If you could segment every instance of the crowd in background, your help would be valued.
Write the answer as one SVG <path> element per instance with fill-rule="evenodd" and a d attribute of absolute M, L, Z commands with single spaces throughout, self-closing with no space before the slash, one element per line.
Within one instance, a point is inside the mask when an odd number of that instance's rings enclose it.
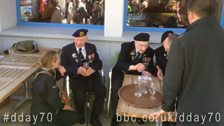
<path fill-rule="evenodd" d="M 142 12 L 147 11 L 149 10 L 153 12 L 176 12 L 176 0 L 128 0 L 129 12 L 130 13 L 144 13 Z"/>
<path fill-rule="evenodd" d="M 94 24 L 103 25 L 104 23 L 104 0 L 33 0 L 32 3 L 32 17 L 29 17 L 29 21 L 40 22 L 65 23 L 63 24 Z"/>
<path fill-rule="evenodd" d="M 178 22 L 176 14 L 176 0 L 128 0 L 128 14 L 131 15 L 135 15 L 137 19 L 138 17 L 141 18 L 142 16 L 143 23 L 144 21 L 143 25 L 139 24 L 139 21 L 134 24 L 129 23 L 131 24 L 128 25 L 135 26 L 156 27 L 163 27 L 174 28 L 178 27 Z M 130 17 L 129 20 L 131 23 L 131 17 L 129 16 Z"/>

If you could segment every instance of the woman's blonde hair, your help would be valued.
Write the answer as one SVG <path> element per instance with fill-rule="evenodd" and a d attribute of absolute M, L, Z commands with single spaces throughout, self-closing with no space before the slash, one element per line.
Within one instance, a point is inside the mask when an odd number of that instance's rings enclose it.
<path fill-rule="evenodd" d="M 41 58 L 40 63 L 40 67 L 43 68 L 48 68 L 48 69 L 52 68 L 52 63 L 56 62 L 58 58 L 58 54 L 59 56 L 58 52 L 57 52 L 53 50 L 50 50 L 46 52 Z"/>

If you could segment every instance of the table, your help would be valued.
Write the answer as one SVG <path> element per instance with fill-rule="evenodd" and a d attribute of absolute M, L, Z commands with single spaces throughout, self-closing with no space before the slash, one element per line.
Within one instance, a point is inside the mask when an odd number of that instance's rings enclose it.
<path fill-rule="evenodd" d="M 128 104 L 124 101 L 120 99 L 119 99 L 117 108 L 116 113 L 117 111 L 117 115 L 132 117 L 141 118 L 145 118 L 150 119 L 149 114 L 155 112 L 159 112 L 161 110 L 161 106 L 156 107 L 152 108 L 140 108 L 133 106 L 132 106 Z M 137 76 L 135 75 L 130 75 L 126 74 L 125 73 L 124 78 L 122 86 L 126 86 L 125 85 L 131 84 L 134 79 L 137 79 Z M 156 86 L 161 86 L 158 83 L 159 83 L 159 79 Z"/>
<path fill-rule="evenodd" d="M 2 102 L 8 97 L 14 93 L 17 89 L 21 87 L 26 80 L 38 69 L 33 67 L 16 66 L 4 65 L 0 65 L 0 103 Z"/>
<path fill-rule="evenodd" d="M 18 55 L 8 55 L 6 56 L 5 57 L 2 61 L 0 61 L 1 66 L 2 65 L 8 65 L 21 66 L 25 66 L 36 67 L 38 64 L 39 59 L 40 61 L 40 57 L 34 56 L 28 56 L 24 55 L 26 56 Z"/>

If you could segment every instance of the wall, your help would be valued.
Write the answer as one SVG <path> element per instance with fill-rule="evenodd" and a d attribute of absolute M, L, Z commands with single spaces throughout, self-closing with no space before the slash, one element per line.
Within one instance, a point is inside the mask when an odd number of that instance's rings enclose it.
<path fill-rule="evenodd" d="M 2 14 L 3 12 L 2 9 L 3 11 L 2 6 L 4 5 L 0 4 L 0 31 L 2 31 L 2 18 L 3 20 Z"/>
<path fill-rule="evenodd" d="M 116 37 L 122 37 L 123 31 L 123 26 L 124 10 L 124 0 L 105 0 L 105 8 L 109 8 L 107 9 L 105 9 L 105 27 L 104 34 L 105 36 Z"/>
<path fill-rule="evenodd" d="M 8 28 L 16 26 L 16 0 L 1 0 L 0 9 L 0 31 L 1 31 Z"/>
<path fill-rule="evenodd" d="M 2 36 L 0 36 L 0 54 L 3 50 L 3 45 Z"/>
<path fill-rule="evenodd" d="M 0 11 L 0 31 L 2 31 L 2 11 Z M 1 8 L 2 4 L 0 4 L 0 8 Z"/>
<path fill-rule="evenodd" d="M 3 50 L 3 47 L 2 36 L 0 36 L 0 55 Z M 0 31 L 2 31 L 2 11 L 0 11 Z M 2 4 L 0 4 L 0 8 L 2 8 Z"/>

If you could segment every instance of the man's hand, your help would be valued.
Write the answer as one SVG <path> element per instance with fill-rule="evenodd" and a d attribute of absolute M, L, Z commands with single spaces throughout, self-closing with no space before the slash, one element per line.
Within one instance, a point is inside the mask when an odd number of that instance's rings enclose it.
<path fill-rule="evenodd" d="M 145 66 L 141 63 L 137 63 L 139 64 L 129 66 L 129 72 L 131 70 L 135 70 L 139 72 L 141 72 L 145 70 Z"/>
<path fill-rule="evenodd" d="M 59 65 L 58 67 L 59 73 L 60 71 L 61 76 L 65 76 L 64 75 L 66 72 L 66 70 L 63 66 Z"/>
<path fill-rule="evenodd" d="M 64 106 L 63 110 L 67 110 L 74 111 L 74 109 L 69 105 L 64 105 Z"/>
<path fill-rule="evenodd" d="M 136 66 L 136 70 L 139 72 L 141 72 L 145 70 L 145 66 L 141 63 L 138 63 Z"/>
<path fill-rule="evenodd" d="M 81 66 L 78 68 L 77 74 L 80 74 L 84 76 L 87 76 L 87 72 L 86 68 L 85 68 Z"/>
<path fill-rule="evenodd" d="M 156 66 L 157 70 L 157 76 L 162 82 L 164 78 L 163 76 L 163 73 L 160 67 L 158 66 Z"/>
<path fill-rule="evenodd" d="M 147 71 L 143 71 L 142 74 L 144 76 L 152 76 L 152 74 L 151 73 Z"/>
<path fill-rule="evenodd" d="M 151 114 L 150 116 L 153 116 L 155 120 L 157 120 L 162 121 L 160 120 L 165 121 L 173 122 L 176 120 L 173 120 L 172 116 L 172 112 L 165 112 L 165 111 L 161 109 L 161 111 L 157 112 Z M 164 120 L 165 119 L 167 120 Z"/>
<path fill-rule="evenodd" d="M 89 76 L 91 75 L 96 71 L 90 67 L 88 67 L 86 74 L 86 76 Z"/>
<path fill-rule="evenodd" d="M 165 111 L 161 109 L 159 112 L 155 112 L 150 114 L 151 117 L 154 117 L 155 121 L 165 121 L 172 122 L 176 122 L 176 112 L 165 112 Z"/>
<path fill-rule="evenodd" d="M 132 70 L 136 70 L 137 69 L 136 65 L 130 65 L 128 70 L 131 71 Z"/>

